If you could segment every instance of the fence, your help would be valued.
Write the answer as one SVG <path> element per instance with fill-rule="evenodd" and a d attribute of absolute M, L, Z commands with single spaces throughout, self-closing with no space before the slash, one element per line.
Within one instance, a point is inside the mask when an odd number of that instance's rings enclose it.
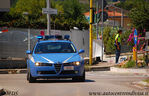
<path fill-rule="evenodd" d="M 4 33 L 1 33 L 0 36 L 0 57 L 1 59 L 12 58 L 25 58 L 28 56 L 25 54 L 25 50 L 26 51 L 28 47 L 27 48 L 28 38 L 27 40 L 28 34 L 28 30 L 26 29 L 9 29 L 9 31 Z M 75 44 L 78 50 L 81 49 L 85 49 L 85 53 L 81 56 L 86 57 L 88 57 L 89 51 L 89 31 L 87 30 L 82 30 L 84 31 L 78 30 L 63 31 L 57 30 L 52 30 L 51 34 L 55 34 L 66 35 L 66 34 L 70 35 L 70 37 L 71 41 Z M 31 49 L 32 49 L 37 41 L 36 36 L 39 35 L 41 30 L 31 29 Z"/>

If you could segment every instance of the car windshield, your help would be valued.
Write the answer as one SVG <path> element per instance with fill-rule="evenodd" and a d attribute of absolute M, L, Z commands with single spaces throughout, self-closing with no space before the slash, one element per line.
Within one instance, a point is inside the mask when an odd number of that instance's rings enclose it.
<path fill-rule="evenodd" d="M 44 43 L 40 43 L 36 46 L 35 51 L 36 54 L 45 53 L 76 53 L 76 50 L 74 46 L 73 45 L 73 44 L 65 42 L 48 42 Z"/>

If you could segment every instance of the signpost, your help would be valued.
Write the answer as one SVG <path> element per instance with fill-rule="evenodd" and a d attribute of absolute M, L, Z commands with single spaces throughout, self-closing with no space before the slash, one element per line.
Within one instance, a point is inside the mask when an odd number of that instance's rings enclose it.
<path fill-rule="evenodd" d="M 136 46 L 137 44 L 137 30 L 135 28 L 134 33 L 134 42 Z"/>
<path fill-rule="evenodd" d="M 135 47 L 133 49 L 133 58 L 136 62 L 136 68 L 137 66 L 137 39 L 138 41 L 137 34 L 137 29 L 135 29 L 134 32 L 134 41 Z"/>
<path fill-rule="evenodd" d="M 47 14 L 47 34 L 45 35 L 50 35 L 50 28 L 51 30 L 50 21 L 51 23 L 50 18 L 50 14 L 57 14 L 57 10 L 55 9 L 50 8 L 50 0 L 46 0 L 47 2 L 47 8 L 42 8 L 42 12 L 43 14 Z"/>
<path fill-rule="evenodd" d="M 50 14 L 57 14 L 57 9 L 54 9 L 50 8 L 50 0 L 46 0 L 47 2 L 47 8 L 42 8 L 42 12 L 43 14 L 47 14 L 47 22 L 48 20 L 47 25 L 47 34 L 45 35 L 50 35 L 50 28 L 51 30 L 50 23 Z"/>

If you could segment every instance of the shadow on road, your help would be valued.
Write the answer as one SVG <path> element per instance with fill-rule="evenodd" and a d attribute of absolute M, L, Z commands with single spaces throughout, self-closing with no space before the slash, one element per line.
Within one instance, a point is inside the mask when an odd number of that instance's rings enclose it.
<path fill-rule="evenodd" d="M 72 81 L 71 79 L 67 80 L 63 80 L 59 79 L 58 81 L 58 79 L 52 80 L 54 79 L 50 80 L 51 79 L 47 80 L 38 80 L 34 83 L 84 83 L 95 82 L 97 81 L 93 80 L 86 79 L 85 82 Z"/>

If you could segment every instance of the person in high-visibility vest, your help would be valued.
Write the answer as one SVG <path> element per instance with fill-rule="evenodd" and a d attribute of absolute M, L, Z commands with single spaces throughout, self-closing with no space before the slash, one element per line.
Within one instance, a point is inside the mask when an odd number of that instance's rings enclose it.
<path fill-rule="evenodd" d="M 118 32 L 115 37 L 115 41 L 116 51 L 116 62 L 114 63 L 118 64 L 119 56 L 120 58 L 121 46 L 121 38 L 122 30 L 118 30 Z"/>

